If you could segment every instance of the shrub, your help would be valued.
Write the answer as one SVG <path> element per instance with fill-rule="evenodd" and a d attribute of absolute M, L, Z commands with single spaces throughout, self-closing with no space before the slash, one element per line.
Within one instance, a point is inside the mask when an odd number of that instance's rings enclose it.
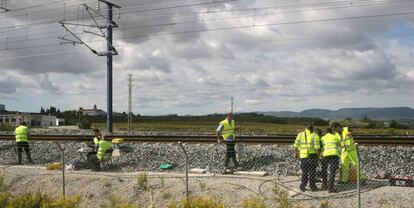
<path fill-rule="evenodd" d="M 391 135 L 397 135 L 396 130 L 393 128 L 388 128 L 385 132 L 386 134 Z"/>
<path fill-rule="evenodd" d="M 292 208 L 294 207 L 293 203 L 290 202 L 288 198 L 288 193 L 285 191 L 280 189 L 280 187 L 276 184 L 278 183 L 274 183 L 274 186 L 272 190 L 273 194 L 273 199 L 275 203 L 275 204 L 279 205 L 276 207 L 285 208 Z"/>
<path fill-rule="evenodd" d="M 100 207 L 103 208 L 139 208 L 142 206 L 138 206 L 131 204 L 127 203 L 123 203 L 119 197 L 115 195 L 111 195 L 109 198 L 109 204 L 101 204 Z"/>
<path fill-rule="evenodd" d="M 171 201 L 168 206 L 168 208 L 225 208 L 227 207 L 222 201 L 213 199 L 212 197 L 208 196 L 199 196 L 197 197 L 190 197 L 187 199 L 182 199 L 179 203 L 175 200 Z"/>
<path fill-rule="evenodd" d="M 259 198 L 255 198 L 254 197 L 247 199 L 243 200 L 242 205 L 241 207 L 244 208 L 265 208 L 267 207 L 264 201 L 264 199 Z"/>
<path fill-rule="evenodd" d="M 0 192 L 0 207 L 2 207 L 2 208 L 7 206 L 8 202 L 10 198 L 10 195 L 8 193 L 4 192 Z"/>
<path fill-rule="evenodd" d="M 82 119 L 78 124 L 78 127 L 81 129 L 90 129 L 91 127 L 91 123 L 90 121 L 86 119 Z"/>
<path fill-rule="evenodd" d="M 136 184 L 138 189 L 145 190 L 149 189 L 148 188 L 148 174 L 147 172 L 144 172 L 140 173 L 137 177 L 137 184 Z"/>
<path fill-rule="evenodd" d="M 14 196 L 8 193 L 4 192 L 0 194 L 0 207 L 17 208 L 78 208 L 80 203 L 80 196 L 75 196 L 64 199 L 62 198 L 52 198 L 48 195 L 37 192 L 33 194 L 29 193 L 26 193 Z"/>
<path fill-rule="evenodd" d="M 42 208 L 78 208 L 80 203 L 81 197 L 79 196 L 73 196 L 71 197 L 66 197 L 65 199 L 61 198 L 63 197 L 52 200 L 49 204 L 45 204 Z"/>
<path fill-rule="evenodd" d="M 1 123 L 0 126 L 0 131 L 14 131 L 14 127 L 7 123 Z"/>
<path fill-rule="evenodd" d="M 323 199 L 320 203 L 320 208 L 333 208 L 329 203 L 328 201 L 324 200 Z"/>
<path fill-rule="evenodd" d="M 0 191 L 7 191 L 8 187 L 5 181 L 6 179 L 5 175 L 4 173 L 0 173 Z"/>
<path fill-rule="evenodd" d="M 164 188 L 165 186 L 165 180 L 164 176 L 161 176 L 160 178 L 160 182 L 161 188 Z"/>

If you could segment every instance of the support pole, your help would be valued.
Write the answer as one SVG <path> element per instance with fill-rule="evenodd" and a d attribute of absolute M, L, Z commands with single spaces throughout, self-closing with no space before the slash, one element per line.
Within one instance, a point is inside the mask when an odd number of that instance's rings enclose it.
<path fill-rule="evenodd" d="M 186 198 L 188 201 L 189 193 L 189 189 L 188 174 L 188 156 L 186 151 L 184 147 L 180 141 L 178 143 L 182 149 L 184 153 L 185 157 L 185 175 L 186 191 Z"/>
<path fill-rule="evenodd" d="M 233 95 L 231 98 L 231 112 L 233 115 Z"/>
<path fill-rule="evenodd" d="M 356 171 L 357 177 L 357 186 L 358 208 L 361 208 L 361 198 L 360 181 L 360 161 L 359 150 L 358 143 L 355 143 L 357 155 Z"/>
<path fill-rule="evenodd" d="M 108 18 L 107 25 L 108 23 L 107 34 L 107 52 L 108 50 L 107 57 L 107 130 L 108 134 L 112 134 L 113 130 L 113 123 L 112 112 L 113 114 L 112 101 L 113 96 L 112 94 L 113 90 L 112 71 L 112 67 L 113 55 L 111 52 L 113 51 L 112 44 L 112 36 L 113 32 L 112 27 L 112 20 L 113 10 L 112 12 L 113 7 L 112 4 L 107 4 L 108 11 Z"/>
<path fill-rule="evenodd" d="M 131 131 L 132 115 L 132 74 L 128 74 L 128 131 L 129 135 Z"/>
<path fill-rule="evenodd" d="M 66 196 L 65 191 L 65 155 L 64 148 L 62 148 L 58 142 L 55 142 L 55 143 L 58 147 L 61 152 L 61 156 L 62 170 L 62 195 L 64 202 L 65 200 L 65 194 Z"/>

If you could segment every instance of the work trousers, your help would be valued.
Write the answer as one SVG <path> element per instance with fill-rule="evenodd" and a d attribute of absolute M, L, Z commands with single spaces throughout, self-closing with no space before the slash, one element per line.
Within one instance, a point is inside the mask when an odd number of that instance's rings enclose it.
<path fill-rule="evenodd" d="M 21 164 L 22 162 L 22 156 L 23 148 L 26 154 L 27 160 L 28 158 L 29 163 L 33 163 L 33 162 L 31 158 L 29 143 L 27 142 L 16 142 L 17 151 L 18 157 L 18 163 Z"/>
<path fill-rule="evenodd" d="M 89 154 L 88 157 L 88 164 L 90 168 L 96 171 L 100 171 L 101 167 L 99 159 L 98 159 L 96 154 Z"/>
<path fill-rule="evenodd" d="M 233 162 L 233 164 L 236 168 L 237 167 L 239 166 L 238 162 L 236 158 L 235 143 L 234 141 L 225 141 L 226 147 L 225 168 L 230 168 L 228 167 L 230 160 L 231 158 Z"/>
<path fill-rule="evenodd" d="M 356 165 L 358 161 L 358 157 L 356 149 L 351 151 L 343 151 L 341 155 L 341 182 L 345 183 L 349 181 L 349 177 L 350 165 L 352 162 L 353 167 L 356 168 Z M 366 177 L 363 173 L 362 168 L 360 168 L 360 179 L 365 181 Z"/>
<path fill-rule="evenodd" d="M 302 171 L 302 175 L 300 187 L 301 191 L 302 189 L 303 191 L 308 183 L 309 181 L 309 186 L 311 190 L 315 190 L 317 189 L 316 182 L 316 168 L 318 163 L 318 159 L 316 154 L 311 154 L 307 157 L 309 158 L 305 158 L 301 159 L 301 164 L 300 166 Z"/>
<path fill-rule="evenodd" d="M 336 173 L 339 167 L 339 156 L 333 155 L 334 156 L 329 156 L 323 157 L 322 162 L 322 177 L 323 183 L 322 187 L 324 188 L 328 188 L 328 190 L 334 190 L 335 179 Z M 328 170 L 329 168 L 329 172 L 328 174 Z"/>

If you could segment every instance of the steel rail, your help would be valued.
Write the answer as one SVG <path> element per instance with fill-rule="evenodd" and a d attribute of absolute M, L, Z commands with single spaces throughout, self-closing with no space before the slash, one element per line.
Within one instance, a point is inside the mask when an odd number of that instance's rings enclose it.
<path fill-rule="evenodd" d="M 179 141 L 187 143 L 214 143 L 218 141 L 215 135 L 138 135 L 122 135 L 117 135 L 106 136 L 109 138 L 122 138 L 127 142 L 150 142 L 154 143 L 158 142 L 167 143 L 175 143 Z M 362 145 L 385 145 L 396 146 L 400 145 L 409 146 L 414 146 L 414 135 L 403 135 L 399 136 L 385 135 L 354 135 L 355 141 Z M 278 135 L 246 135 L 238 136 L 236 142 L 240 142 L 250 144 L 291 144 L 294 142 L 296 135 L 290 134 L 282 134 Z M 87 142 L 92 140 L 93 135 L 30 135 L 30 141 L 62 141 L 83 142 Z M 15 139 L 13 135 L 4 135 L 0 135 L 0 141 L 11 141 Z"/>

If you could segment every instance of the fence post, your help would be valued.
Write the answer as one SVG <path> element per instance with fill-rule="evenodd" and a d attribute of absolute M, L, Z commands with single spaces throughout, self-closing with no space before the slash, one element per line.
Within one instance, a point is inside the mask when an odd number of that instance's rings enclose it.
<path fill-rule="evenodd" d="M 241 126 L 239 127 L 239 131 L 238 133 L 239 137 L 238 142 L 239 140 L 238 149 L 238 160 L 240 163 L 243 157 L 244 151 L 244 145 L 242 141 L 242 137 L 241 137 L 242 135 Z"/>
<path fill-rule="evenodd" d="M 65 202 L 65 157 L 64 148 L 62 148 L 58 142 L 55 142 L 56 146 L 57 145 L 61 152 L 61 156 L 62 170 L 62 193 L 63 199 Z"/>
<path fill-rule="evenodd" d="M 357 192 L 358 204 L 358 208 L 361 208 L 361 198 L 360 181 L 360 161 L 359 150 L 358 143 L 355 143 L 357 156 L 356 170 L 357 178 Z"/>
<path fill-rule="evenodd" d="M 185 157 L 185 176 L 186 192 L 186 197 L 188 200 L 189 195 L 189 191 L 188 176 L 188 156 L 186 151 L 184 147 L 180 141 L 178 143 L 182 149 L 184 153 Z"/>

